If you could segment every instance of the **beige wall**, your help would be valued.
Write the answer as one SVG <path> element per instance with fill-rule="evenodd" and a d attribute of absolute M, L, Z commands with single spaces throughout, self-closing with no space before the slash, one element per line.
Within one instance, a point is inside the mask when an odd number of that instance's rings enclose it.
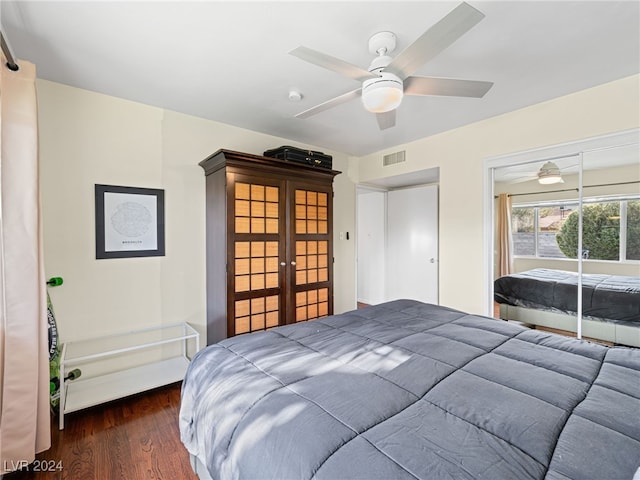
<path fill-rule="evenodd" d="M 38 79 L 37 85 L 40 135 L 40 179 L 43 208 L 45 268 L 47 276 L 63 276 L 65 285 L 51 290 L 61 337 L 65 341 L 167 323 L 186 321 L 194 325 L 205 339 L 205 176 L 198 162 L 221 147 L 256 154 L 291 141 Z M 166 255 L 161 257 L 95 260 L 94 187 L 95 183 L 165 189 Z M 344 171 L 335 179 L 335 312 L 341 312 L 355 307 L 355 248 L 353 240 L 338 240 L 337 231 L 355 231 L 355 186 L 348 176 L 348 158 L 343 154 L 328 151 L 334 156 L 334 169 Z"/>
<path fill-rule="evenodd" d="M 204 173 L 197 163 L 220 147 L 256 153 L 291 141 L 41 80 L 37 81 L 39 106 L 41 177 L 45 247 L 45 267 L 47 276 L 63 276 L 66 284 L 51 290 L 63 341 L 176 321 L 189 321 L 205 335 L 205 261 Z M 490 157 L 640 127 L 638 75 L 363 157 L 355 159 L 334 151 L 334 168 L 345 173 L 335 179 L 335 312 L 340 312 L 355 308 L 355 181 L 365 181 L 440 166 L 440 303 L 475 313 L 483 313 L 483 159 Z M 95 260 L 94 183 L 165 189 L 166 219 L 166 257 L 152 258 Z M 407 162 L 382 168 L 382 155 L 402 149 L 407 151 Z M 350 232 L 350 240 L 338 240 L 340 232 Z"/>
<path fill-rule="evenodd" d="M 484 283 L 483 262 L 486 255 L 483 244 L 483 162 L 486 158 L 543 147 L 640 127 L 640 75 L 633 76 L 492 118 L 357 159 L 357 174 L 352 175 L 359 183 L 433 167 L 440 167 L 440 304 L 475 313 L 483 313 L 485 287 Z M 405 149 L 407 162 L 386 167 L 382 167 L 382 155 Z"/>

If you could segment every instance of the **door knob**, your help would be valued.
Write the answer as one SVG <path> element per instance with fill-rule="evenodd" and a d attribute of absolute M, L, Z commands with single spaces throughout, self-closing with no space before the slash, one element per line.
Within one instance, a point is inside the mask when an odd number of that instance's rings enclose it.
<path fill-rule="evenodd" d="M 286 266 L 286 262 L 280 262 L 281 267 L 282 266 Z"/>
<path fill-rule="evenodd" d="M 431 258 L 430 261 L 430 263 L 435 263 L 435 259 L 433 258 Z"/>

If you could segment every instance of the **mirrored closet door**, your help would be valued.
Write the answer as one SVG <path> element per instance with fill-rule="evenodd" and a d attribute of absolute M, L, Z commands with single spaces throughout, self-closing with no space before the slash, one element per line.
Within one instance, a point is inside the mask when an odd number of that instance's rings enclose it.
<path fill-rule="evenodd" d="M 583 152 L 582 190 L 582 274 L 583 292 L 582 297 L 581 334 L 587 338 L 601 339 L 618 344 L 640 346 L 640 292 L 640 170 L 640 150 L 637 143 Z M 566 231 L 572 231 L 579 222 L 573 221 Z"/>
<path fill-rule="evenodd" d="M 491 299 L 495 316 L 559 333 L 611 344 L 640 346 L 640 160 L 637 131 L 623 134 L 489 160 L 487 164 L 491 200 L 488 214 L 490 230 Z"/>

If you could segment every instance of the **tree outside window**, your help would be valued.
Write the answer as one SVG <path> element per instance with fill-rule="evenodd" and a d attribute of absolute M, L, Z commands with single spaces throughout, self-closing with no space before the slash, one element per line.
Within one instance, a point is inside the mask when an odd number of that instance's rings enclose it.
<path fill-rule="evenodd" d="M 609 202 L 604 203 L 588 204 L 583 205 L 583 216 L 582 257 L 586 259 L 607 260 L 620 260 L 620 202 Z M 578 240 L 579 212 L 575 211 L 569 215 L 556 236 L 557 245 L 564 255 L 569 258 L 578 258 Z"/>
<path fill-rule="evenodd" d="M 563 226 L 577 206 L 570 206 L 561 205 L 557 206 L 552 206 L 539 209 L 538 214 L 539 218 L 538 249 L 538 255 L 542 257 L 561 258 L 568 256 L 565 251 L 561 249 L 557 237 Z"/>
<path fill-rule="evenodd" d="M 626 251 L 626 256 L 627 260 L 640 260 L 640 200 L 627 201 L 627 228 Z"/>

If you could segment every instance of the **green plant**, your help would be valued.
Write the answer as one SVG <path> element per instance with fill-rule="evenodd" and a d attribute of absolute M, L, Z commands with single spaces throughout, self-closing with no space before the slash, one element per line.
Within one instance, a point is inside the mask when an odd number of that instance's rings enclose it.
<path fill-rule="evenodd" d="M 620 218 L 619 203 L 615 202 L 583 205 L 583 237 L 582 246 L 585 257 L 602 260 L 618 260 L 620 244 L 619 234 L 620 230 Z M 574 211 L 567 218 L 556 236 L 556 240 L 562 253 L 569 258 L 577 258 L 578 244 L 579 211 Z M 640 216 L 640 206 L 638 206 L 638 213 Z"/>
<path fill-rule="evenodd" d="M 627 243 L 626 256 L 627 260 L 640 260 L 640 200 L 633 201 L 628 201 L 627 206 Z"/>

